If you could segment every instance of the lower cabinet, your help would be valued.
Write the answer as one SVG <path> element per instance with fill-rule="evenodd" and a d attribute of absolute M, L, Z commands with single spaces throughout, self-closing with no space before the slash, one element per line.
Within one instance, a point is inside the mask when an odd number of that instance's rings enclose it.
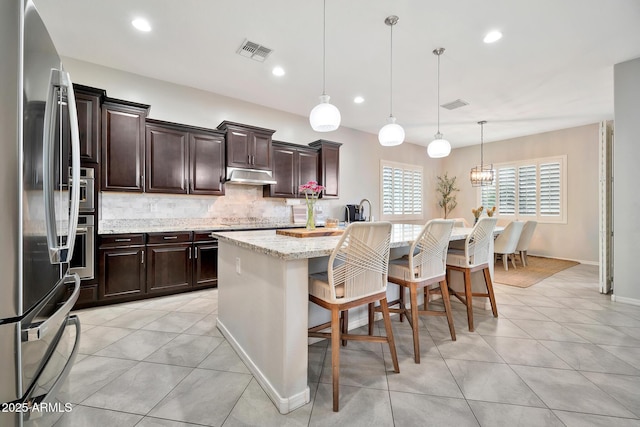
<path fill-rule="evenodd" d="M 126 301 L 217 286 L 218 266 L 218 244 L 217 239 L 210 237 L 211 231 L 206 232 L 194 232 L 105 235 L 100 236 L 98 268 L 97 304 Z"/>
<path fill-rule="evenodd" d="M 147 293 L 162 293 L 177 292 L 191 288 L 192 284 L 192 261 L 193 253 L 191 231 L 182 233 L 169 233 L 149 234 L 147 244 Z"/>
<path fill-rule="evenodd" d="M 127 235 L 117 235 L 103 236 L 100 240 L 98 269 L 99 273 L 98 296 L 101 301 L 111 300 L 134 299 L 142 296 L 146 293 L 145 282 L 145 234 L 129 234 Z"/>
<path fill-rule="evenodd" d="M 210 232 L 205 233 L 197 232 L 194 235 L 194 242 L 193 247 L 194 251 L 193 268 L 193 287 L 198 288 L 213 287 L 217 286 L 218 268 L 218 240 L 210 237 Z"/>

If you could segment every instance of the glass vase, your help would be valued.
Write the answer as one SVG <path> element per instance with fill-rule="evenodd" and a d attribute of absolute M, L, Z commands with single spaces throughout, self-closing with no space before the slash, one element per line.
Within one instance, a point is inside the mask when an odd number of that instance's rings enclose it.
<path fill-rule="evenodd" d="M 306 229 L 311 230 L 315 229 L 316 228 L 315 223 L 315 201 L 311 199 L 307 199 L 307 214 Z"/>

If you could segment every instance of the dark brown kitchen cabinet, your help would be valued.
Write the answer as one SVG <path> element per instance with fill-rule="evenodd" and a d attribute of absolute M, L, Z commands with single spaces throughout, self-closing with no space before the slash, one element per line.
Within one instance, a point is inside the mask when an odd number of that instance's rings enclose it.
<path fill-rule="evenodd" d="M 198 288 L 213 287 L 217 286 L 218 268 L 218 242 L 216 238 L 210 237 L 211 232 L 194 232 L 194 242 L 193 247 L 194 251 L 193 264 L 193 287 Z"/>
<path fill-rule="evenodd" d="M 145 128 L 145 120 L 150 106 L 125 101 L 106 98 L 103 104 L 102 113 L 102 129 L 101 152 L 102 174 L 101 189 L 115 191 L 144 192 Z"/>
<path fill-rule="evenodd" d="M 100 236 L 98 271 L 99 278 L 98 285 L 98 296 L 101 301 L 114 300 L 136 299 L 146 294 L 145 283 L 145 243 L 144 234 L 126 234 L 122 235 L 116 235 Z"/>
<path fill-rule="evenodd" d="M 320 154 L 319 167 L 318 182 L 325 187 L 325 190 L 321 197 L 324 198 L 335 198 L 339 197 L 339 167 L 340 163 L 339 151 L 342 144 L 325 140 L 319 140 L 311 143 L 308 145 L 319 150 Z"/>
<path fill-rule="evenodd" d="M 146 123 L 145 192 L 185 194 L 199 194 L 224 195 L 224 136 L 222 132 L 155 120 L 147 119 Z"/>
<path fill-rule="evenodd" d="M 189 136 L 189 194 L 225 195 L 224 186 L 225 172 L 224 168 L 225 156 L 225 142 L 224 135 L 218 132 L 198 133 L 191 132 Z"/>
<path fill-rule="evenodd" d="M 81 161 L 91 163 L 98 163 L 99 159 L 101 120 L 101 104 L 106 95 L 105 90 L 74 84 L 74 88 L 79 129 L 80 151 Z"/>
<path fill-rule="evenodd" d="M 227 167 L 247 168 L 261 170 L 271 170 L 272 166 L 271 151 L 272 153 L 272 135 L 276 131 L 257 127 L 225 121 L 218 126 L 218 129 L 226 132 L 226 143 Z"/>
<path fill-rule="evenodd" d="M 192 280 L 192 261 L 193 253 L 191 232 L 178 232 L 174 233 L 150 233 L 147 237 L 147 252 L 146 256 L 147 268 L 146 280 L 147 284 L 147 290 L 149 294 L 171 293 L 190 289 Z"/>
<path fill-rule="evenodd" d="M 278 141 L 273 141 L 273 176 L 276 184 L 264 186 L 263 191 L 265 197 L 280 197 L 289 198 L 304 197 L 304 194 L 299 194 L 298 188 L 302 184 L 312 181 L 318 181 L 318 167 L 319 153 L 317 149 Z"/>
<path fill-rule="evenodd" d="M 145 180 L 145 192 L 188 194 L 188 148 L 189 136 L 188 132 L 176 129 L 165 125 L 152 124 L 148 120 L 145 127 L 146 133 L 146 148 L 145 163 L 146 167 Z"/>

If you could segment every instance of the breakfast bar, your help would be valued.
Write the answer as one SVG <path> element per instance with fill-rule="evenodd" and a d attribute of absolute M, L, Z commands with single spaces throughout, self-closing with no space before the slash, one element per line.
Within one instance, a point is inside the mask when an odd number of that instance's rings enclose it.
<path fill-rule="evenodd" d="M 212 235 L 219 239 L 218 269 L 218 327 L 244 362 L 281 413 L 286 414 L 310 401 L 310 390 L 307 383 L 308 349 L 307 330 L 310 324 L 319 324 L 326 320 L 324 311 L 315 305 L 310 309 L 308 301 L 308 274 L 326 269 L 327 259 L 341 237 L 331 236 L 300 238 L 277 234 L 275 230 L 256 231 L 217 232 Z M 421 225 L 393 224 L 391 240 L 391 258 L 399 257 L 407 253 L 411 244 L 421 229 Z M 454 228 L 450 240 L 464 240 L 472 228 Z M 350 325 L 364 320 L 364 316 L 351 316 Z M 396 287 L 390 286 L 389 292 L 397 292 Z"/>

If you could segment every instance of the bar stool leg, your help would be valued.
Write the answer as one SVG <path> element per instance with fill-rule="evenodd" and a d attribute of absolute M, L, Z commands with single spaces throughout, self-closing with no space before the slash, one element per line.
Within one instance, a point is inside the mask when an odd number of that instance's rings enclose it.
<path fill-rule="evenodd" d="M 420 364 L 420 356 L 419 333 L 419 328 L 417 296 L 417 287 L 415 283 L 411 283 L 410 288 L 410 296 L 411 318 L 411 323 L 413 335 L 414 353 L 414 357 L 415 363 Z"/>
<path fill-rule="evenodd" d="M 336 308 L 332 308 L 331 333 L 332 363 L 333 400 L 333 412 L 339 412 L 339 383 L 340 343 L 341 334 L 340 321 L 340 311 Z"/>
<path fill-rule="evenodd" d="M 465 269 L 464 273 L 465 293 L 466 304 L 468 320 L 469 331 L 472 332 L 474 331 L 474 325 L 472 303 L 472 299 L 471 274 L 469 269 Z"/>

